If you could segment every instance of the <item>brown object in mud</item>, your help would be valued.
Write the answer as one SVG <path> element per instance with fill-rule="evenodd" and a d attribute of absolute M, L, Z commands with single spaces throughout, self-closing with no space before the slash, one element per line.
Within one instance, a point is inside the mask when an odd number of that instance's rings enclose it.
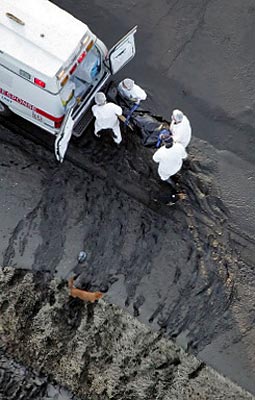
<path fill-rule="evenodd" d="M 100 291 L 93 292 L 89 292 L 79 289 L 75 288 L 73 284 L 74 282 L 74 277 L 71 277 L 68 281 L 68 285 L 70 292 L 69 291 L 70 296 L 74 297 L 75 298 L 77 297 L 81 299 L 81 300 L 88 301 L 93 303 L 97 300 L 103 297 L 103 293 L 99 292 Z"/>
<path fill-rule="evenodd" d="M 179 200 L 183 200 L 187 199 L 187 195 L 184 193 L 178 193 L 179 199 Z"/>
<path fill-rule="evenodd" d="M 123 115 L 118 115 L 119 120 L 121 120 L 125 125 L 126 123 L 127 118 Z M 132 131 L 135 129 L 133 127 L 128 121 L 127 125 L 131 130 Z"/>

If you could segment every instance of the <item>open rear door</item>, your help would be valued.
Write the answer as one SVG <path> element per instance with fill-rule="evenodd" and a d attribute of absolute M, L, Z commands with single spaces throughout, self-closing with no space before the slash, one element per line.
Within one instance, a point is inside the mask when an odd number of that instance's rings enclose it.
<path fill-rule="evenodd" d="M 67 150 L 69 142 L 71 138 L 74 124 L 74 120 L 72 118 L 72 113 L 74 106 L 67 111 L 67 112 L 63 121 L 60 132 L 58 134 L 55 141 L 55 153 L 57 160 L 61 163 L 63 162 L 65 154 Z"/>
<path fill-rule="evenodd" d="M 130 31 L 116 44 L 112 47 L 108 54 L 107 61 L 111 74 L 115 74 L 116 73 L 128 63 L 134 56 L 136 51 L 135 47 L 135 43 L 134 36 L 137 30 L 137 26 L 136 26 Z"/>

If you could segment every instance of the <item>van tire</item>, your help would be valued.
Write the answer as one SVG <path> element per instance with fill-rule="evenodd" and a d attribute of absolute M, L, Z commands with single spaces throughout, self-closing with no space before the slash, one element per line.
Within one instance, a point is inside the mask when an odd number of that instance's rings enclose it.
<path fill-rule="evenodd" d="M 4 103 L 0 102 L 0 116 L 3 117 L 9 117 L 11 114 L 11 112 L 9 108 Z"/>

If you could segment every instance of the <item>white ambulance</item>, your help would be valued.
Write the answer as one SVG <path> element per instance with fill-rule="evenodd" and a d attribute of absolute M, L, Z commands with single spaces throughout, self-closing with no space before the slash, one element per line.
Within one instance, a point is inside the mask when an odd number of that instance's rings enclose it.
<path fill-rule="evenodd" d="M 47 0 L 0 0 L 0 116 L 6 116 L 11 111 L 39 126 L 45 130 L 56 136 L 55 145 L 56 158 L 62 163 L 70 139 L 73 134 L 78 136 L 82 133 L 90 119 L 89 115 L 92 102 L 96 92 L 100 90 L 111 75 L 117 72 L 135 56 L 135 46 L 134 37 L 137 27 L 135 27 L 110 50 L 93 34 L 85 24 Z"/>

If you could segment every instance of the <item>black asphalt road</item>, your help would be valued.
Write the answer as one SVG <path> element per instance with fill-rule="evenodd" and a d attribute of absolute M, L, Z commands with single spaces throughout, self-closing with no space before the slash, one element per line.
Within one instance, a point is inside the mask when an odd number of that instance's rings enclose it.
<path fill-rule="evenodd" d="M 190 116 L 195 135 L 212 143 L 216 148 L 230 151 L 246 160 L 255 162 L 255 137 L 254 133 L 255 123 L 254 101 L 255 89 L 255 71 L 254 67 L 255 49 L 253 42 L 255 31 L 255 0 L 177 0 L 134 0 L 130 1 L 118 0 L 97 0 L 88 2 L 65 0 L 53 1 L 85 22 L 110 47 L 134 25 L 138 25 L 137 42 L 137 56 L 117 77 L 131 76 L 148 91 L 150 104 L 154 110 L 169 119 L 172 108 L 181 108 Z"/>

